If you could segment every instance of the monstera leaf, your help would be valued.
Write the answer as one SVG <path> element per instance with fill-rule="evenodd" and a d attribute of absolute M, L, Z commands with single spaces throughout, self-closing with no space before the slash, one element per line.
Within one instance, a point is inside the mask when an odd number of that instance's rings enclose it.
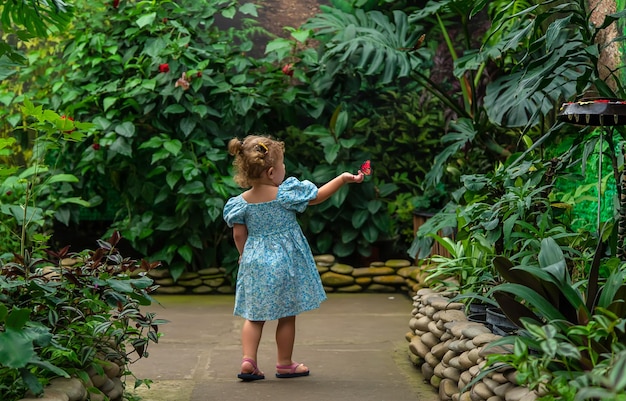
<path fill-rule="evenodd" d="M 427 56 L 427 51 L 419 46 L 420 37 L 423 33 L 421 26 L 409 24 L 408 17 L 404 12 L 397 10 L 393 11 L 393 21 L 379 11 L 366 12 L 360 9 L 355 10 L 354 14 L 343 12 L 337 9 L 325 8 L 325 12 L 317 15 L 310 19 L 303 27 L 307 29 L 315 30 L 317 35 L 325 42 L 325 52 L 320 61 L 320 65 L 325 66 L 328 75 L 333 75 L 342 70 L 352 71 L 356 70 L 365 75 L 374 75 L 381 76 L 381 83 L 389 83 L 395 79 L 408 76 L 416 68 L 420 65 Z"/>

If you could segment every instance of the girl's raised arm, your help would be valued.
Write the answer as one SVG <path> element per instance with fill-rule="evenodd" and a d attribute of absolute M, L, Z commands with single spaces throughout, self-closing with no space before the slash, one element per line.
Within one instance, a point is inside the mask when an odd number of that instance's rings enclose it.
<path fill-rule="evenodd" d="M 363 181 L 364 177 L 363 173 L 360 170 L 357 175 L 347 172 L 343 173 L 327 183 L 318 189 L 318 193 L 317 197 L 309 202 L 309 205 L 315 205 L 323 202 L 329 198 L 346 183 L 360 183 Z"/>

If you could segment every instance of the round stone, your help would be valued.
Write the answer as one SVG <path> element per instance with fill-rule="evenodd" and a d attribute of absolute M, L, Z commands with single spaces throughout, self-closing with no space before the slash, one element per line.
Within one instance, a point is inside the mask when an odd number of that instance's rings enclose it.
<path fill-rule="evenodd" d="M 192 289 L 192 293 L 197 294 L 210 294 L 214 289 L 213 287 L 205 285 L 201 285 Z"/>
<path fill-rule="evenodd" d="M 408 267 L 404 267 L 397 270 L 396 274 L 406 279 L 409 278 L 410 278 L 411 274 L 414 270 L 419 269 L 418 267 L 414 266 L 410 266 Z"/>
<path fill-rule="evenodd" d="M 70 401 L 82 400 L 86 398 L 87 394 L 86 388 L 80 380 L 76 378 L 63 378 L 59 377 L 50 380 L 48 387 L 49 390 L 56 390 L 67 395 Z"/>
<path fill-rule="evenodd" d="M 519 401 L 524 397 L 528 395 L 530 391 L 528 388 L 524 387 L 520 387 L 516 386 L 508 391 L 505 396 L 506 401 Z"/>
<path fill-rule="evenodd" d="M 428 332 L 422 336 L 421 339 L 423 343 L 427 346 L 432 349 L 435 345 L 439 344 L 439 340 L 433 333 L 429 332 Z"/>
<path fill-rule="evenodd" d="M 427 315 L 416 320 L 415 324 L 415 328 L 425 332 L 429 330 L 429 325 L 432 321 Z"/>
<path fill-rule="evenodd" d="M 327 272 L 330 271 L 330 268 L 325 266 L 323 266 L 319 264 L 318 263 L 316 267 L 319 274 L 322 274 Z"/>
<path fill-rule="evenodd" d="M 462 335 L 468 339 L 472 339 L 481 334 L 492 334 L 490 330 L 482 325 L 480 324 L 473 324 L 475 325 L 468 326 L 462 330 Z"/>
<path fill-rule="evenodd" d="M 386 285 L 392 285 L 394 286 L 401 285 L 405 284 L 405 280 L 403 277 L 396 275 L 386 275 L 384 276 L 377 276 L 373 277 L 373 281 L 376 283 Z"/>
<path fill-rule="evenodd" d="M 443 373 L 445 377 L 455 382 L 455 383 L 459 381 L 460 375 L 460 370 L 454 367 L 450 366 L 444 369 Z"/>
<path fill-rule="evenodd" d="M 428 352 L 424 358 L 426 362 L 427 363 L 432 367 L 434 368 L 436 366 L 442 361 L 436 357 L 432 352 Z"/>
<path fill-rule="evenodd" d="M 159 279 L 169 277 L 171 277 L 169 270 L 165 269 L 153 269 L 148 271 L 148 276 L 154 279 Z"/>
<path fill-rule="evenodd" d="M 366 286 L 372 283 L 372 278 L 370 277 L 358 277 L 355 279 L 355 283 L 362 286 Z"/>
<path fill-rule="evenodd" d="M 411 340 L 409 344 L 409 350 L 414 354 L 422 358 L 425 358 L 426 354 L 430 352 L 430 349 L 422 342 L 420 336 L 416 336 L 411 339 Z"/>
<path fill-rule="evenodd" d="M 449 363 L 451 359 L 457 356 L 456 352 L 452 351 L 453 350 L 449 350 L 443 355 L 442 360 L 442 362 L 449 366 L 450 366 L 450 363 Z"/>
<path fill-rule="evenodd" d="M 459 392 L 459 389 L 454 379 L 447 378 L 443 380 L 442 380 L 440 384 L 440 389 L 449 397 L 450 397 L 454 394 Z"/>
<path fill-rule="evenodd" d="M 399 259 L 390 259 L 392 260 L 387 260 L 385 263 L 386 266 L 398 269 L 399 268 L 401 268 L 411 266 L 411 262 L 409 260 Z"/>
<path fill-rule="evenodd" d="M 445 378 L 444 371 L 446 367 L 441 363 L 440 363 L 436 365 L 434 369 L 434 374 L 442 379 Z"/>
<path fill-rule="evenodd" d="M 334 255 L 330 254 L 321 254 L 323 255 L 318 255 L 314 256 L 314 260 L 319 263 L 319 262 L 324 263 L 330 263 L 330 264 L 334 263 L 336 259 Z"/>
<path fill-rule="evenodd" d="M 393 275 L 394 273 L 394 269 L 387 267 L 365 267 L 361 268 L 355 268 L 352 272 L 352 277 L 366 277 L 364 276 L 370 277 L 374 276 Z"/>
<path fill-rule="evenodd" d="M 465 368 L 461 365 L 460 360 L 460 356 L 456 356 L 453 358 L 451 358 L 448 364 L 452 367 L 459 370 L 464 370 Z"/>
<path fill-rule="evenodd" d="M 225 285 L 217 288 L 217 292 L 221 294 L 234 294 L 235 292 L 235 288 L 229 285 Z"/>
<path fill-rule="evenodd" d="M 367 287 L 368 291 L 380 293 L 391 293 L 396 292 L 396 287 L 392 286 L 375 283 L 374 283 Z"/>
<path fill-rule="evenodd" d="M 199 274 L 195 272 L 183 272 L 179 278 L 179 280 L 189 280 L 194 279 L 199 277 Z"/>
<path fill-rule="evenodd" d="M 502 384 L 493 390 L 494 394 L 498 396 L 504 398 L 507 393 L 516 386 L 509 382 L 506 383 Z"/>
<path fill-rule="evenodd" d="M 209 286 L 210 287 L 218 287 L 224 284 L 226 280 L 224 279 L 226 278 L 219 278 L 215 279 L 211 279 L 207 280 L 208 279 L 203 280 L 203 282 L 204 284 Z"/>
<path fill-rule="evenodd" d="M 203 284 L 203 281 L 199 278 L 196 278 L 192 279 L 184 280 L 180 280 L 179 279 L 178 284 L 183 286 L 186 287 L 195 287 L 199 286 Z"/>
<path fill-rule="evenodd" d="M 423 365 L 422 363 L 421 370 L 422 374 L 425 380 L 428 381 L 431 379 L 434 374 L 434 369 L 430 364 L 426 363 L 424 363 Z"/>
<path fill-rule="evenodd" d="M 483 333 L 478 335 L 474 337 L 472 341 L 474 345 L 478 347 L 492 342 L 500 338 L 502 338 L 490 332 L 487 333 Z"/>
<path fill-rule="evenodd" d="M 181 286 L 162 286 L 157 288 L 155 292 L 158 294 L 182 294 L 186 292 L 187 291 L 185 287 Z"/>
<path fill-rule="evenodd" d="M 155 284 L 162 286 L 170 286 L 175 284 L 174 279 L 170 277 L 167 278 L 159 279 L 154 280 Z"/>
<path fill-rule="evenodd" d="M 338 274 L 333 272 L 327 272 L 321 275 L 322 283 L 327 286 L 334 287 L 338 287 L 352 285 L 354 282 L 354 278 L 350 276 Z"/>
<path fill-rule="evenodd" d="M 351 275 L 354 269 L 354 267 L 346 264 L 336 263 L 330 267 L 330 271 L 340 274 L 347 275 Z"/>
<path fill-rule="evenodd" d="M 216 275 L 221 273 L 219 268 L 217 267 L 207 267 L 209 268 L 205 268 L 198 271 L 198 274 L 202 276 L 215 275 Z"/>
<path fill-rule="evenodd" d="M 430 383 L 433 387 L 438 388 L 441 381 L 441 378 L 438 376 L 433 374 L 433 375 L 430 380 Z"/>
<path fill-rule="evenodd" d="M 475 348 L 470 350 L 469 350 L 467 354 L 468 358 L 472 363 L 473 364 L 477 364 L 479 360 L 480 359 L 481 359 L 480 353 L 480 349 L 479 348 Z"/>
<path fill-rule="evenodd" d="M 469 359 L 469 351 L 467 351 L 458 356 L 458 362 L 460 366 L 460 368 L 464 370 L 468 369 L 472 366 L 476 364 Z"/>
<path fill-rule="evenodd" d="M 436 337 L 441 338 L 441 336 L 446 332 L 440 329 L 435 321 L 430 321 L 428 324 L 428 330 L 436 336 Z"/>
<path fill-rule="evenodd" d="M 460 310 L 443 310 L 438 312 L 437 316 L 433 316 L 433 320 L 441 320 L 445 322 L 463 321 L 467 321 L 467 318 L 464 313 Z"/>
<path fill-rule="evenodd" d="M 363 287 L 359 285 L 355 284 L 352 285 L 343 287 L 339 287 L 337 290 L 337 292 L 344 293 L 354 293 L 361 292 L 363 289 Z"/>

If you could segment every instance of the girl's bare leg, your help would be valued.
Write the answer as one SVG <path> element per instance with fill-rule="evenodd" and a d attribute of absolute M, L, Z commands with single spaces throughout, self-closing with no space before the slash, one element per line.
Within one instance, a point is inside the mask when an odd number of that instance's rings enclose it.
<path fill-rule="evenodd" d="M 282 366 L 289 366 L 293 364 L 292 357 L 293 350 L 295 339 L 296 328 L 295 324 L 296 320 L 296 316 L 290 316 L 279 319 L 276 331 L 277 355 L 277 365 Z M 301 364 L 296 370 L 297 373 L 309 371 L 307 367 Z"/>
<path fill-rule="evenodd" d="M 258 349 L 265 321 L 254 321 L 246 320 L 244 323 L 241 334 L 241 338 L 243 353 L 243 358 L 250 358 L 256 362 Z M 249 362 L 243 361 L 241 368 L 241 373 L 252 373 L 254 370 L 254 366 Z"/>

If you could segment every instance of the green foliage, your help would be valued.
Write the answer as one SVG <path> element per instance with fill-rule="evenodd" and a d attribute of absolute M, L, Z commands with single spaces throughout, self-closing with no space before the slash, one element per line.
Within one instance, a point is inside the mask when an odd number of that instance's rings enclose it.
<path fill-rule="evenodd" d="M 435 255 L 430 260 L 434 267 L 428 270 L 429 275 L 426 279 L 430 286 L 457 292 L 465 296 L 475 296 L 480 299 L 484 298 L 488 292 L 499 280 L 498 274 L 490 262 L 495 252 L 492 244 L 478 233 L 472 237 L 457 241 L 444 237 L 435 236 L 436 240 L 447 250 L 450 256 Z"/>
<path fill-rule="evenodd" d="M 555 400 L 590 400 L 603 399 L 620 400 L 624 399 L 624 344 L 617 338 L 623 336 L 626 322 L 622 318 L 600 309 L 587 324 L 570 326 L 565 332 L 553 323 L 540 324 L 523 319 L 524 332 L 519 336 L 509 336 L 495 342 L 491 345 L 509 347 L 513 351 L 508 354 L 492 354 L 487 357 L 487 364 L 483 373 L 502 368 L 502 363 L 516 369 L 517 383 L 543 394 L 537 399 L 546 401 Z M 605 353 L 599 355 L 592 345 L 598 342 L 610 345 Z"/>
<path fill-rule="evenodd" d="M 154 288 L 152 280 L 143 274 L 159 265 L 144 261 L 139 262 L 122 256 L 116 246 L 121 237 L 116 233 L 107 241 L 99 241 L 96 251 L 87 250 L 80 253 L 69 253 L 67 247 L 58 252 L 47 252 L 51 259 L 32 258 L 29 254 L 0 265 L 0 389 L 6 401 L 22 398 L 27 389 L 39 395 L 48 379 L 58 376 L 80 376 L 85 369 L 92 367 L 98 370 L 102 361 L 112 361 L 126 365 L 140 358 L 148 357 L 148 344 L 158 342 L 159 328 L 166 321 L 156 318 L 154 313 L 141 313 L 140 308 L 151 304 L 153 300 L 149 294 Z M 132 375 L 127 367 L 124 375 Z"/>
<path fill-rule="evenodd" d="M 288 91 L 288 78 L 268 61 L 258 61 L 245 55 L 253 46 L 249 37 L 260 30 L 249 27 L 246 15 L 256 15 L 256 8 L 250 4 L 238 6 L 234 1 L 217 0 L 201 2 L 121 2 L 118 8 L 102 4 L 88 6 L 80 2 L 76 4 L 76 17 L 63 45 L 63 63 L 50 59 L 49 104 L 78 120 L 88 118 L 98 127 L 79 143 L 63 146 L 54 157 L 80 178 L 81 194 L 100 211 L 117 210 L 115 227 L 144 255 L 150 254 L 168 265 L 176 278 L 185 268 L 198 269 L 226 258 L 234 252 L 221 216 L 225 198 L 240 191 L 229 177 L 230 160 L 226 148 L 227 139 L 254 131 L 273 131 L 274 126 L 262 125 L 260 117 L 278 108 L 271 106 L 288 102 L 296 89 Z M 244 16 L 244 29 L 223 29 L 217 21 L 234 18 L 235 14 Z M 280 124 L 283 117 L 273 114 L 272 124 Z M 80 218 L 76 208 L 69 217 L 75 222 Z M 104 199 L 117 207 L 102 203 Z"/>
<path fill-rule="evenodd" d="M 72 205 L 88 205 L 85 201 L 73 195 L 71 186 L 79 180 L 74 175 L 65 173 L 46 163 L 47 155 L 65 141 L 77 141 L 83 137 L 85 131 L 92 128 L 92 124 L 75 122 L 49 110 L 44 110 L 41 106 L 36 107 L 26 99 L 20 110 L 24 121 L 18 131 L 33 138 L 33 148 L 31 152 L 23 152 L 13 137 L 0 138 L 0 147 L 2 151 L 2 157 L 0 165 L 0 213 L 5 216 L 0 223 L 0 233 L 3 239 L 0 246 L 0 254 L 2 258 L 11 257 L 11 253 L 19 251 L 19 255 L 23 255 L 27 249 L 37 254 L 37 249 L 45 247 L 49 236 L 48 232 L 53 219 L 67 223 Z M 25 158 L 30 153 L 30 159 Z"/>
<path fill-rule="evenodd" d="M 14 74 L 17 66 L 25 64 L 27 60 L 20 50 L 13 45 L 16 37 L 20 41 L 26 41 L 35 37 L 45 38 L 51 29 L 62 30 L 67 26 L 71 17 L 72 7 L 61 0 L 55 0 L 43 2 L 31 0 L 27 1 L 3 0 L 0 4 L 0 18 L 3 34 L 0 40 L 0 81 Z"/>

